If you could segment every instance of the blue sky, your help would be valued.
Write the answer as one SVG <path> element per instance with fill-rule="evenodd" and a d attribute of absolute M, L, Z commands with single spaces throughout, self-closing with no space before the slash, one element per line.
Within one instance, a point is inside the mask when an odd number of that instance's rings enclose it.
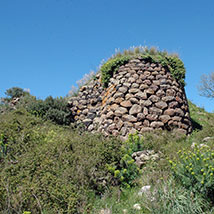
<path fill-rule="evenodd" d="M 44 0 L 0 0 L 0 72 L 1 76 L 0 97 L 4 96 L 6 89 L 16 86 L 23 88 L 29 88 L 32 94 L 42 99 L 50 95 L 55 96 L 66 96 L 72 85 L 76 85 L 76 81 L 92 70 L 97 70 L 101 61 L 111 56 L 117 48 L 121 50 L 134 46 L 145 45 L 150 47 L 155 46 L 161 50 L 165 49 L 169 52 L 177 52 L 184 63 L 187 71 L 186 76 L 186 93 L 188 98 L 200 107 L 204 107 L 208 111 L 214 111 L 214 101 L 200 96 L 196 86 L 200 83 L 200 76 L 214 71 L 214 0 L 161 0 Z"/>

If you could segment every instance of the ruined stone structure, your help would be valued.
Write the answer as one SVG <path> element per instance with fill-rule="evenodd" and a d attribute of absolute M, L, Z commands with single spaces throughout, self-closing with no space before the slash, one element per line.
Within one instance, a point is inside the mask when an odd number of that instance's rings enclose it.
<path fill-rule="evenodd" d="M 138 131 L 142 133 L 146 131 L 150 131 L 155 129 L 172 130 L 176 130 L 181 133 L 188 134 L 192 131 L 192 127 L 188 107 L 188 105 L 184 89 L 172 76 L 167 68 L 158 63 L 151 63 L 139 58 L 131 59 L 131 60 L 120 68 L 112 77 L 107 88 L 103 88 L 101 82 L 101 73 L 97 74 L 95 79 L 91 80 L 88 84 L 82 87 L 79 92 L 77 97 L 72 97 L 69 102 L 70 107 L 76 122 L 84 124 L 88 131 L 96 131 L 104 133 L 106 135 L 111 135 L 125 137 L 130 133 Z"/>

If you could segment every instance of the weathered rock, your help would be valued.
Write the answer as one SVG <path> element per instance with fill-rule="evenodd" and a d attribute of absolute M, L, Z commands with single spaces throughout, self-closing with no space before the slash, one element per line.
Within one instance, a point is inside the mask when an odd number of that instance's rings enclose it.
<path fill-rule="evenodd" d="M 122 116 L 122 119 L 126 121 L 133 122 L 137 122 L 137 118 L 131 115 L 126 114 Z"/>
<path fill-rule="evenodd" d="M 115 110 L 115 115 L 117 116 L 121 116 L 126 113 L 128 112 L 126 108 L 122 107 L 119 107 L 119 108 Z"/>
<path fill-rule="evenodd" d="M 135 94 L 141 91 L 137 88 L 131 88 L 130 90 L 129 88 L 129 93 Z"/>
<path fill-rule="evenodd" d="M 175 114 L 175 110 L 173 109 L 168 109 L 164 111 L 164 115 L 174 116 L 173 115 Z"/>
<path fill-rule="evenodd" d="M 149 100 L 150 100 L 154 103 L 158 102 L 160 99 L 159 97 L 155 95 L 151 95 L 149 98 Z"/>
<path fill-rule="evenodd" d="M 135 94 L 135 98 L 136 97 L 140 99 L 145 99 L 143 100 L 147 99 L 147 94 L 140 91 L 139 92 Z"/>
<path fill-rule="evenodd" d="M 165 109 L 167 107 L 167 103 L 162 101 L 155 103 L 155 106 L 160 109 Z"/>
<path fill-rule="evenodd" d="M 157 128 L 165 126 L 164 125 L 164 123 L 162 122 L 155 122 L 155 121 L 151 123 L 151 127 L 153 128 Z"/>
<path fill-rule="evenodd" d="M 162 115 L 161 114 L 160 119 L 163 123 L 166 123 L 172 118 L 168 115 Z"/>
<path fill-rule="evenodd" d="M 145 119 L 145 115 L 142 113 L 138 113 L 137 116 L 137 120 L 139 121 L 143 121 L 141 120 Z"/>
<path fill-rule="evenodd" d="M 162 110 L 158 108 L 154 107 L 151 107 L 150 109 L 149 107 L 149 111 L 151 114 L 160 115 L 162 114 Z"/>
<path fill-rule="evenodd" d="M 141 112 L 142 108 L 140 105 L 134 104 L 131 108 L 129 112 L 129 114 L 133 115 Z"/>
<path fill-rule="evenodd" d="M 125 94 L 128 90 L 128 87 L 121 87 L 117 90 L 120 92 Z"/>
<path fill-rule="evenodd" d="M 122 102 L 119 104 L 123 107 L 127 108 L 132 106 L 132 103 L 128 100 L 126 100 Z"/>

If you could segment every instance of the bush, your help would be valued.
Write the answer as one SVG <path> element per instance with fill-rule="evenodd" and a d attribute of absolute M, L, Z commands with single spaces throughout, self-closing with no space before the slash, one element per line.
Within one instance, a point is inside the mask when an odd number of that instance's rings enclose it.
<path fill-rule="evenodd" d="M 179 160 L 175 161 L 169 160 L 170 163 L 172 167 L 174 177 L 178 181 L 188 189 L 194 192 L 198 192 L 211 200 L 213 200 L 212 195 L 213 197 L 214 191 L 214 164 L 213 159 L 214 155 L 214 151 L 212 150 L 207 146 L 195 146 L 193 150 L 187 151 L 185 151 L 179 150 L 178 155 L 179 153 Z"/>
<path fill-rule="evenodd" d="M 29 210 L 33 213 L 78 213 L 89 212 L 91 208 L 91 204 L 94 197 L 101 194 L 109 187 L 114 184 L 114 178 L 108 171 L 106 165 L 114 162 L 118 163 L 121 158 L 121 142 L 112 137 L 107 139 L 100 135 L 92 135 L 86 132 L 80 136 L 76 131 L 69 128 L 57 126 L 49 122 L 45 122 L 21 109 L 1 115 L 0 132 L 3 139 L 7 139 L 7 153 L 0 163 L 0 210 L 4 213 L 22 213 Z"/>
<path fill-rule="evenodd" d="M 138 133 L 135 134 L 130 134 L 127 141 L 124 142 L 121 148 L 122 155 L 119 163 L 113 163 L 109 165 L 108 164 L 108 169 L 112 174 L 116 180 L 119 185 L 120 183 L 123 188 L 129 188 L 135 185 L 136 185 L 135 179 L 139 176 L 139 169 L 136 164 L 132 156 L 133 153 L 142 149 L 143 143 L 143 139 L 139 137 Z"/>
<path fill-rule="evenodd" d="M 129 61 L 130 57 L 131 56 L 121 56 L 119 57 L 113 58 L 107 61 L 101 68 L 102 82 L 104 87 L 107 87 L 110 79 L 113 75 L 113 73 L 117 72 L 120 66 L 124 65 L 125 64 Z"/>
<path fill-rule="evenodd" d="M 28 105 L 27 110 L 31 113 L 37 116 L 41 117 L 46 120 L 50 120 L 55 123 L 61 125 L 68 125 L 73 121 L 72 114 L 68 106 L 67 100 L 66 99 L 61 97 L 59 98 L 54 98 L 50 96 L 43 101 L 44 100 L 35 100 L 35 101 Z"/>
<path fill-rule="evenodd" d="M 9 98 L 6 99 L 10 99 L 10 100 L 14 98 L 19 98 L 21 97 L 29 94 L 29 92 L 25 91 L 21 88 L 17 87 L 13 87 L 7 90 L 6 91 L 5 93 Z"/>

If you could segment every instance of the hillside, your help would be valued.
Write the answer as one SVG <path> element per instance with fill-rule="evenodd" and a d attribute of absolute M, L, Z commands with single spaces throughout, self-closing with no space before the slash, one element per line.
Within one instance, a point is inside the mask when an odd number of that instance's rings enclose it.
<path fill-rule="evenodd" d="M 172 179 L 171 172 L 167 158 L 177 158 L 177 152 L 181 149 L 188 151 L 194 141 L 197 144 L 204 143 L 213 148 L 213 142 L 214 130 L 213 126 L 214 114 L 205 112 L 203 109 L 197 107 L 189 101 L 190 113 L 194 126 L 194 132 L 189 136 L 185 136 L 179 137 L 179 135 L 164 131 L 159 131 L 145 134 L 142 141 L 135 137 L 129 139 L 125 150 L 122 142 L 114 137 L 105 137 L 99 134 L 90 134 L 72 126 L 64 126 L 55 124 L 48 120 L 46 121 L 40 117 L 30 114 L 22 105 L 14 110 L 8 110 L 0 115 L 1 150 L 0 152 L 1 156 L 0 190 L 1 194 L 0 205 L 1 213 L 23 213 L 27 211 L 35 213 L 125 213 L 124 209 L 127 209 L 127 213 L 138 213 L 132 206 L 138 202 L 145 213 L 168 213 L 172 206 L 176 209 L 182 209 L 175 206 L 182 206 L 186 205 L 178 202 L 180 196 L 188 198 L 189 192 Z M 127 168 L 126 163 L 122 161 L 125 155 L 134 150 L 133 145 L 138 145 L 140 141 L 140 150 L 153 150 L 157 153 L 161 153 L 160 159 L 155 161 L 149 161 L 141 168 L 139 175 L 135 170 L 134 166 L 130 161 L 131 167 Z M 139 197 L 137 194 L 141 186 L 151 185 L 153 189 L 159 188 L 158 191 L 163 191 L 161 185 L 170 185 L 168 191 L 174 192 L 165 192 L 164 198 L 160 198 L 156 199 L 155 203 L 151 203 L 144 197 Z M 185 209 L 199 209 L 210 210 L 208 200 L 204 201 L 203 195 L 194 195 L 195 199 L 191 203 L 191 207 Z M 116 171 L 126 169 L 130 175 L 125 176 L 124 181 L 114 175 Z M 114 166 L 116 170 L 113 174 L 109 170 L 109 166 Z M 169 202 L 171 196 L 168 194 L 172 194 L 175 197 L 173 202 Z M 171 183 L 167 182 L 171 179 Z M 187 210 L 186 213 L 191 213 Z"/>
<path fill-rule="evenodd" d="M 214 213 L 213 203 L 214 185 L 214 113 L 209 113 L 187 100 L 185 93 L 185 69 L 181 60 L 175 55 L 170 55 L 166 52 L 160 52 L 155 49 L 142 49 L 137 48 L 114 55 L 102 65 L 99 72 L 85 81 L 75 94 L 70 97 L 54 98 L 50 96 L 43 100 L 37 98 L 20 88 L 14 87 L 6 91 L 7 97 L 0 99 L 0 213 L 5 214 L 50 214 L 54 213 L 73 214 L 79 213 L 108 214 L 146 213 L 151 214 L 182 214 L 202 213 L 209 214 Z"/>

